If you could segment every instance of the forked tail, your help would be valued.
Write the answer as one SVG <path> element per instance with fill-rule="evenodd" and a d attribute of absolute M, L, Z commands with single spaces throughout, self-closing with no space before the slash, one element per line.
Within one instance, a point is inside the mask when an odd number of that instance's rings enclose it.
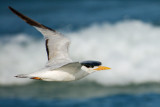
<path fill-rule="evenodd" d="M 20 78 L 28 78 L 28 75 L 26 74 L 18 74 L 20 75 L 16 75 L 15 77 Z"/>
<path fill-rule="evenodd" d="M 26 74 L 20 74 L 14 77 L 21 78 L 27 78 L 39 80 L 42 80 L 42 78 L 38 77 L 33 77 L 29 76 Z"/>

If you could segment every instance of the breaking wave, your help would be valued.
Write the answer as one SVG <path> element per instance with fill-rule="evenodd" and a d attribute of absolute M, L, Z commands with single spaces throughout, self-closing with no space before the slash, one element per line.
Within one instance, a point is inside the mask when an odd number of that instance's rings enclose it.
<path fill-rule="evenodd" d="M 111 85 L 124 85 L 133 83 L 137 84 L 149 82 L 160 82 L 160 41 L 159 43 L 160 37 L 160 26 L 155 26 L 151 24 L 140 21 L 134 20 L 129 20 L 127 21 L 123 21 L 113 24 L 108 23 L 98 24 L 94 24 L 87 28 L 82 29 L 78 31 L 74 32 L 65 33 L 65 35 L 71 39 L 70 53 L 73 60 L 77 61 L 78 60 L 97 60 L 101 61 L 103 65 L 113 68 L 110 70 L 97 72 L 86 77 L 83 81 L 94 81 L 98 83 L 106 86 Z M 6 35 L 6 37 L 1 38 L 0 43 L 0 84 L 5 85 L 22 84 L 31 82 L 31 80 L 25 79 L 18 79 L 13 77 L 17 74 L 33 72 L 44 66 L 47 61 L 47 57 L 45 51 L 44 40 L 36 40 L 30 36 L 23 34 L 17 34 L 16 36 Z"/>

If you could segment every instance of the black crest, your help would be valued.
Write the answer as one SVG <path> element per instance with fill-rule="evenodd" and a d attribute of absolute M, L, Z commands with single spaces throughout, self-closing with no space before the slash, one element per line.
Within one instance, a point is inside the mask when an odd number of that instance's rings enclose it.
<path fill-rule="evenodd" d="M 81 62 L 81 65 L 86 66 L 88 68 L 93 68 L 95 66 L 100 66 L 102 63 L 98 61 L 85 61 Z"/>

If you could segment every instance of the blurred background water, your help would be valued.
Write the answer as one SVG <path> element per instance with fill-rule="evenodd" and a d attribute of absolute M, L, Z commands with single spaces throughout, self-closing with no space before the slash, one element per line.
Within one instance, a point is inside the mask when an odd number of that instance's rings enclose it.
<path fill-rule="evenodd" d="M 160 35 L 160 1 L 158 0 L 113 0 L 35 0 L 0 0 L 0 70 L 0 107 L 9 107 L 13 106 L 18 107 L 26 107 L 30 106 L 37 107 L 49 107 L 53 106 L 58 107 L 64 107 L 68 106 L 73 107 L 95 107 L 99 106 L 104 107 L 159 107 L 160 105 Z M 45 25 L 61 32 L 72 41 L 70 48 L 70 52 L 71 56 L 74 61 L 91 60 L 98 60 L 104 63 L 102 64 L 113 68 L 110 70 L 97 72 L 79 81 L 69 82 L 50 82 L 34 81 L 26 79 L 18 79 L 13 77 L 17 74 L 33 72 L 44 66 L 47 61 L 47 56 L 45 51 L 45 47 L 43 37 L 40 33 L 30 26 L 25 23 L 7 9 L 9 5 L 35 20 Z"/>

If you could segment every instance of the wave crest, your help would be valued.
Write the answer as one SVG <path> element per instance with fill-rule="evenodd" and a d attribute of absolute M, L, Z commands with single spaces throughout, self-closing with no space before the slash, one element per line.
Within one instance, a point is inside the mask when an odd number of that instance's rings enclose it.
<path fill-rule="evenodd" d="M 74 32 L 67 33 L 66 36 L 70 38 L 72 42 L 71 44 L 70 51 L 71 57 L 75 60 L 97 60 L 102 61 L 103 65 L 111 67 L 113 69 L 105 71 L 97 72 L 85 78 L 90 81 L 94 81 L 103 85 L 123 85 L 133 83 L 156 82 L 160 82 L 160 76 L 159 78 L 160 73 L 159 69 L 160 61 L 160 52 L 159 48 L 160 44 L 159 40 L 160 28 L 144 22 L 133 20 L 135 21 L 124 21 L 113 24 L 105 23 L 100 25 L 96 24 L 84 29 Z M 12 84 L 27 83 L 31 81 L 24 79 L 17 79 L 12 76 L 17 74 L 33 72 L 42 67 L 46 63 L 47 59 L 45 50 L 44 41 L 42 40 L 35 40 L 29 36 L 22 34 L 16 35 L 18 36 L 7 39 L 8 42 L 4 42 L 0 41 L 0 66 L 1 64 L 0 71 L 0 84 L 6 85 L 7 84 Z"/>

